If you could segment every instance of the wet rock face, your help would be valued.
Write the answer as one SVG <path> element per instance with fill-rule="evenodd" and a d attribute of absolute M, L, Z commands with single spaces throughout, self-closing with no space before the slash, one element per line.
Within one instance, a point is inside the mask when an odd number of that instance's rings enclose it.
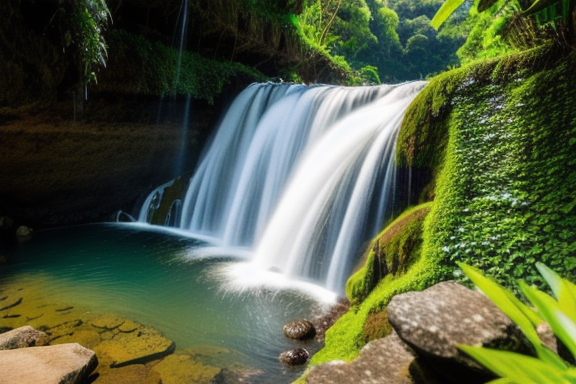
<path fill-rule="evenodd" d="M 307 340 L 313 338 L 316 334 L 316 330 L 313 324 L 309 320 L 305 319 L 301 319 L 285 324 L 283 328 L 283 332 L 285 336 L 290 339 L 299 340 Z"/>
<path fill-rule="evenodd" d="M 306 349 L 302 348 L 298 348 L 290 350 L 280 353 L 279 360 L 284 364 L 290 366 L 295 366 L 302 365 L 306 363 L 310 357 L 310 353 Z"/>

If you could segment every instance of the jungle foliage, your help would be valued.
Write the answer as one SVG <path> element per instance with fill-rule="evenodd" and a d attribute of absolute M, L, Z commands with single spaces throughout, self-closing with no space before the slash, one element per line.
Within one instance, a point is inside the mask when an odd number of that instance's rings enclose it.
<path fill-rule="evenodd" d="M 529 356 L 504 350 L 473 346 L 459 346 L 460 349 L 468 354 L 501 378 L 490 383 L 511 383 L 544 384 L 552 383 L 571 384 L 576 377 L 576 369 L 573 364 L 576 353 L 576 285 L 566 279 L 561 278 L 558 274 L 541 263 L 536 263 L 537 268 L 555 297 L 526 284 L 523 280 L 518 282 L 520 290 L 531 306 L 525 304 L 514 296 L 510 291 L 500 286 L 485 276 L 479 271 L 465 264 L 459 264 L 467 277 L 501 309 L 518 327 L 532 346 L 536 356 Z M 558 347 L 552 347 L 541 339 L 542 335 L 537 330 L 548 326 L 557 340 Z"/>
<path fill-rule="evenodd" d="M 471 7 L 462 0 L 447 0 L 438 11 L 432 20 L 431 25 L 437 29 L 447 21 L 452 14 L 461 8 L 470 8 L 469 24 L 472 25 L 468 39 L 457 53 L 463 63 L 476 59 L 494 57 L 515 51 L 525 50 L 553 42 L 575 47 L 576 43 L 575 27 L 576 23 L 576 2 L 569 0 L 480 0 L 473 2 Z"/>
<path fill-rule="evenodd" d="M 315 50 L 320 51 L 337 60 L 348 64 L 352 71 L 368 82 L 376 83 L 380 80 L 387 83 L 422 78 L 441 71 L 459 63 L 455 52 L 465 40 L 466 31 L 458 26 L 464 22 L 464 17 L 454 17 L 444 33 L 437 33 L 430 25 L 430 20 L 442 2 L 438 0 L 420 0 L 416 1 L 400 0 L 358 0 L 350 1 L 328 0 L 304 1 L 302 12 L 292 19 L 303 41 Z M 371 73 L 372 78 L 361 75 Z"/>

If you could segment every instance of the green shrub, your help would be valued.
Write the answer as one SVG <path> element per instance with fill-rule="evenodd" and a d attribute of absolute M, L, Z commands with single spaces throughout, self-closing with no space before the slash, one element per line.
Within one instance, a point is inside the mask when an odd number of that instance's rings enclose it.
<path fill-rule="evenodd" d="M 108 37 L 109 50 L 108 69 L 102 72 L 99 78 L 98 90 L 123 93 L 160 96 L 191 95 L 197 99 L 203 99 L 213 103 L 213 98 L 221 92 L 225 84 L 230 83 L 235 77 L 243 77 L 251 81 L 262 81 L 268 79 L 263 75 L 255 70 L 238 63 L 226 63 L 208 59 L 191 52 L 183 51 L 181 57 L 178 51 L 159 42 L 152 42 L 141 36 L 132 34 L 122 30 L 114 30 Z"/>

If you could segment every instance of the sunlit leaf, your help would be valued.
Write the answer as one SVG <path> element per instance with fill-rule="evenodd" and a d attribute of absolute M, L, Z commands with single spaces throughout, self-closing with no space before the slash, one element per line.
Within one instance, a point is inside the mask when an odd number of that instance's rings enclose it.
<path fill-rule="evenodd" d="M 576 355 L 576 326 L 573 321 L 563 314 L 559 303 L 550 296 L 544 293 L 521 282 L 520 287 L 523 293 L 533 305 L 537 307 L 545 320 L 547 321 L 555 335 L 559 338 L 575 357 Z"/>
<path fill-rule="evenodd" d="M 464 0 L 446 0 L 442 5 L 435 15 L 430 23 L 432 27 L 438 30 L 439 28 L 455 11 L 457 9 L 463 4 Z"/>
<path fill-rule="evenodd" d="M 570 379 L 572 372 L 567 369 L 559 369 L 558 367 L 536 358 L 507 351 L 503 351 L 467 346 L 459 346 L 459 348 L 496 374 L 512 382 L 520 384 L 573 384 Z"/>
<path fill-rule="evenodd" d="M 566 315 L 574 322 L 576 322 L 576 285 L 562 278 L 556 273 L 542 263 L 537 263 L 536 266 L 552 290 L 558 301 L 561 311 Z"/>

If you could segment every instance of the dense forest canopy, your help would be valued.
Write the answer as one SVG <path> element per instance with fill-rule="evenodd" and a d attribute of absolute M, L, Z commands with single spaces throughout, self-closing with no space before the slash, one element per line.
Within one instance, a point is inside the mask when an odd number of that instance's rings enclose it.
<path fill-rule="evenodd" d="M 496 56 L 552 42 L 574 46 L 575 0 L 281 0 L 176 0 L 154 1 L 122 0 L 17 0 L 1 2 L 0 69 L 11 77 L 2 79 L 2 89 L 27 89 L 26 94 L 16 95 L 11 90 L 1 97 L 0 104 L 24 103 L 32 98 L 51 99 L 46 94 L 51 90 L 61 97 L 89 83 L 105 91 L 124 91 L 161 96 L 168 94 L 189 94 L 209 100 L 222 89 L 223 84 L 240 75 L 255 80 L 269 78 L 308 83 L 364 84 L 393 83 L 429 77 L 473 60 Z M 186 71 L 189 78 L 173 79 Z"/>

